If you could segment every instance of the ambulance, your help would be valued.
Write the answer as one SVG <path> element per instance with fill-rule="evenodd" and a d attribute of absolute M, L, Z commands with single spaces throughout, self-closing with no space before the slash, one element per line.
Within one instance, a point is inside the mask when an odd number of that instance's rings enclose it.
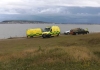
<path fill-rule="evenodd" d="M 44 38 L 48 38 L 56 36 L 59 36 L 60 32 L 60 30 L 59 26 L 47 26 L 49 27 L 45 27 L 44 31 L 42 33 L 42 37 Z"/>
<path fill-rule="evenodd" d="M 31 28 L 26 30 L 26 34 L 27 38 L 37 37 L 42 36 L 42 29 L 40 28 Z"/>

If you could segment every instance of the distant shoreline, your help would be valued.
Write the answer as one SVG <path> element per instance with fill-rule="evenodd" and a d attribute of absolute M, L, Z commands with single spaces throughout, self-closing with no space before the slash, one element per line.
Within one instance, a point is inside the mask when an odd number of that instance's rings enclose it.
<path fill-rule="evenodd" d="M 6 20 L 1 22 L 0 23 L 1 24 L 83 24 L 94 25 L 95 24 L 100 25 L 100 23 L 60 23 L 50 22 L 38 21 L 34 21 L 22 20 Z"/>
<path fill-rule="evenodd" d="M 100 24 L 94 23 L 37 23 L 33 22 L 35 23 L 23 22 L 18 23 L 20 22 L 0 22 L 0 24 L 68 24 L 75 25 L 73 24 L 80 25 L 78 24 L 83 25 L 100 25 Z"/>

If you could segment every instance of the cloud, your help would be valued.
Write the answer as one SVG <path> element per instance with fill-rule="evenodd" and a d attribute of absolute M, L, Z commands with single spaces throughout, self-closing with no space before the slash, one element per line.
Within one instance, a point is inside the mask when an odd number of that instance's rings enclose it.
<path fill-rule="evenodd" d="M 69 14 L 71 14 L 71 11 L 66 10 L 68 11 L 66 11 L 65 7 L 84 7 L 82 8 L 87 7 L 100 7 L 100 0 L 0 0 L 0 14 L 63 14 L 61 13 L 66 14 L 64 13 Z"/>
<path fill-rule="evenodd" d="M 85 7 L 83 6 L 96 7 L 100 7 L 100 1 L 98 0 L 91 0 L 93 1 L 89 0 L 0 0 L 0 5 L 2 6 L 3 5 L 15 7 L 18 6 L 22 6 L 27 7 L 25 6 L 30 7 L 35 7 L 48 6 L 81 6 Z"/>

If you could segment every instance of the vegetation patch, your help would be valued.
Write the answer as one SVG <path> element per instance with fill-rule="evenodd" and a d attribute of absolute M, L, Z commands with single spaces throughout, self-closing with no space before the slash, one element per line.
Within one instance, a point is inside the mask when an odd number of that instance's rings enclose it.
<path fill-rule="evenodd" d="M 9 39 L 0 41 L 0 69 L 3 70 L 99 70 L 100 68 L 100 51 L 99 53 L 100 48 L 99 46 L 100 44 L 95 43 L 93 44 L 91 40 L 93 39 L 94 40 L 97 42 L 98 42 L 100 34 L 94 34 L 90 35 L 92 34 L 88 35 L 84 35 L 72 36 L 73 35 L 65 36 L 56 37 L 45 39 L 39 38 L 25 39 L 27 38 L 15 39 Z M 97 49 L 93 49 L 95 48 L 99 48 Z M 95 47 L 92 47 L 90 46 L 94 46 Z M 94 38 L 95 37 L 97 38 Z"/>
<path fill-rule="evenodd" d="M 100 59 L 100 51 L 96 51 L 96 52 L 93 53 L 96 54 Z"/>
<path fill-rule="evenodd" d="M 100 38 L 93 38 L 89 40 L 88 43 L 91 44 L 96 45 L 94 44 L 99 44 L 100 40 Z"/>

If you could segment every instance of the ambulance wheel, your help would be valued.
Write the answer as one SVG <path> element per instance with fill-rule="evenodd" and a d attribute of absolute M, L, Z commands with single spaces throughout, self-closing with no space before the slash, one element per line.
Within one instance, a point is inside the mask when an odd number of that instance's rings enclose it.
<path fill-rule="evenodd" d="M 59 36 L 59 34 L 56 35 Z"/>
<path fill-rule="evenodd" d="M 47 38 L 46 37 L 45 33 L 44 35 L 42 35 L 43 38 Z"/>
<path fill-rule="evenodd" d="M 30 36 L 27 36 L 27 38 L 30 38 Z"/>

